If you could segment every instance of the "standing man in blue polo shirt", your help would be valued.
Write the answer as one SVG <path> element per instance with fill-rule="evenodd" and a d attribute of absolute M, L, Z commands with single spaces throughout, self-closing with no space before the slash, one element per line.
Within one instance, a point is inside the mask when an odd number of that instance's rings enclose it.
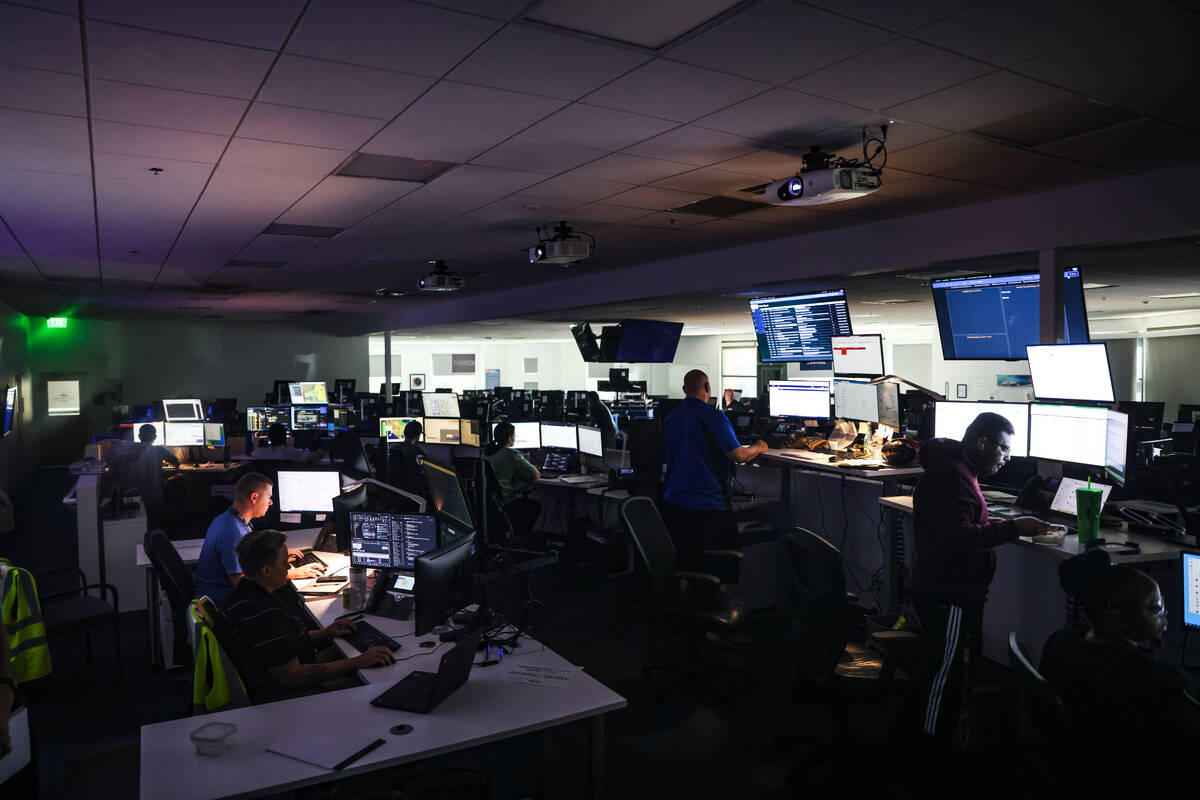
<path fill-rule="evenodd" d="M 664 494 L 666 523 L 675 542 L 679 565 L 685 568 L 699 565 L 701 552 L 713 549 L 737 549 L 737 527 L 730 496 L 732 484 L 732 464 L 750 461 L 768 448 L 764 440 L 748 446 L 741 446 L 726 416 L 708 402 L 712 394 L 708 377 L 702 370 L 692 370 L 685 375 L 683 389 L 685 401 L 667 416 L 663 428 L 663 441 L 667 465 Z"/>

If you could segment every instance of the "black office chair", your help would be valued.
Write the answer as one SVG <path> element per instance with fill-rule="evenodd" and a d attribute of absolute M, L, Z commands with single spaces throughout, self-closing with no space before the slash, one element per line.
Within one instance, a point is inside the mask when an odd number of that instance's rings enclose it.
<path fill-rule="evenodd" d="M 716 666 L 705 662 L 700 650 L 710 633 L 732 634 L 738 630 L 745 616 L 744 604 L 734 593 L 723 590 L 720 578 L 709 572 L 677 571 L 674 544 L 653 500 L 643 496 L 632 496 L 620 502 L 619 513 L 626 529 L 634 540 L 648 572 L 648 585 L 643 596 L 649 624 L 655 633 L 670 632 L 683 636 L 689 648 L 689 660 L 684 664 L 643 664 L 642 671 L 647 678 L 658 672 L 665 673 L 670 680 L 659 691 L 660 696 L 669 685 L 688 680 L 699 680 L 723 693 L 725 688 L 711 680 L 715 675 L 738 675 L 749 678 L 744 669 Z M 718 550 L 704 552 L 705 561 L 715 567 L 714 572 L 735 572 L 742 557 L 741 551 Z"/>
<path fill-rule="evenodd" d="M 1018 733 L 1024 757 L 1022 761 L 1027 772 L 1025 783 L 1037 789 L 1037 797 L 1060 797 L 1073 795 L 1088 778 L 1078 766 L 1080 759 L 1074 730 L 1064 706 L 1055 690 L 1033 665 L 1026 648 L 1014 631 L 1009 633 L 1009 665 L 1016 674 L 1021 695 L 1018 711 Z M 1102 796 L 1103 792 L 1089 793 L 1076 796 Z"/>
<path fill-rule="evenodd" d="M 37 574 L 36 580 L 43 584 L 48 577 L 58 575 L 70 575 L 76 584 L 70 588 L 39 595 L 42 608 L 43 618 L 48 638 L 81 630 L 85 633 L 86 659 L 89 663 L 93 660 L 91 629 L 99 625 L 111 624 L 113 628 L 116 675 L 116 681 L 119 686 L 123 681 L 123 675 L 120 645 L 120 625 L 118 593 L 115 587 L 106 583 L 88 583 L 84 571 L 74 567 L 60 567 Z M 89 589 L 111 594 L 111 603 L 88 593 Z"/>
<path fill-rule="evenodd" d="M 332 464 L 336 465 L 345 477 L 352 479 L 360 479 L 368 477 L 374 477 L 374 472 L 367 457 L 365 449 L 360 438 L 354 434 L 344 431 L 338 431 L 330 443 L 329 455 Z"/>
<path fill-rule="evenodd" d="M 172 625 L 174 633 L 173 662 L 181 665 L 189 664 L 192 654 L 188 642 L 188 607 L 194 595 L 194 580 L 191 572 L 179 555 L 173 543 L 162 530 L 150 530 L 144 535 L 143 548 L 152 564 L 159 583 L 167 595 L 171 607 Z"/>
<path fill-rule="evenodd" d="M 801 528 L 794 528 L 783 537 L 788 583 L 785 587 L 788 597 L 787 607 L 793 610 L 788 648 L 798 667 L 790 699 L 800 705 L 816 704 L 827 707 L 834 723 L 832 741 L 814 740 L 809 736 L 777 732 L 777 742 L 787 739 L 818 745 L 818 759 L 835 758 L 848 751 L 849 730 L 847 709 L 851 701 L 859 699 L 882 700 L 880 679 L 882 663 L 864 647 L 850 641 L 852 626 L 842 555 L 838 549 L 820 536 Z"/>

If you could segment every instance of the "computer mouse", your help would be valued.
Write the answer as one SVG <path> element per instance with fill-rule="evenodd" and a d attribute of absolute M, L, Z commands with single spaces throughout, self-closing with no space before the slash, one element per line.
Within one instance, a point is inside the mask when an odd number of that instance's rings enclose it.
<path fill-rule="evenodd" d="M 829 463 L 830 462 L 835 462 L 838 460 L 836 456 L 832 456 L 828 458 Z"/>

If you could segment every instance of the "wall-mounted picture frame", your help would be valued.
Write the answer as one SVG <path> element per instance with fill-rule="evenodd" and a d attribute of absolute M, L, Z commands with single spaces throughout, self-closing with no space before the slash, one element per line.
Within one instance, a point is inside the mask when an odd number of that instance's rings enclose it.
<path fill-rule="evenodd" d="M 968 395 L 968 384 L 956 384 L 956 399 L 967 399 Z"/>
<path fill-rule="evenodd" d="M 409 374 L 410 389 L 424 391 L 426 383 L 425 380 L 425 374 L 420 373 Z"/>

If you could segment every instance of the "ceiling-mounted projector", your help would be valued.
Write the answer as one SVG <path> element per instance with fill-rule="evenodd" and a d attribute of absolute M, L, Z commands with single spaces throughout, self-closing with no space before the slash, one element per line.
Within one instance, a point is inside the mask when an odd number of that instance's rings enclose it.
<path fill-rule="evenodd" d="M 564 222 L 560 222 L 554 229 L 554 237 L 540 239 L 537 245 L 529 248 L 529 263 L 543 263 L 568 264 L 588 258 L 592 254 L 594 239 L 591 235 L 581 232 L 583 236 L 587 236 L 593 241 L 587 241 L 575 235 L 572 228 Z"/>
<path fill-rule="evenodd" d="M 872 193 L 881 187 L 880 170 L 841 159 L 834 160 L 830 155 L 821 152 L 819 146 L 814 146 L 802 158 L 804 166 L 798 174 L 768 184 L 763 193 L 768 203 L 775 205 L 794 206 L 823 204 L 853 199 Z"/>
<path fill-rule="evenodd" d="M 425 292 L 451 292 L 463 289 L 466 285 L 465 278 L 449 271 L 444 261 L 439 260 L 430 262 L 434 265 L 434 272 L 420 279 L 418 286 L 419 290 Z"/>

